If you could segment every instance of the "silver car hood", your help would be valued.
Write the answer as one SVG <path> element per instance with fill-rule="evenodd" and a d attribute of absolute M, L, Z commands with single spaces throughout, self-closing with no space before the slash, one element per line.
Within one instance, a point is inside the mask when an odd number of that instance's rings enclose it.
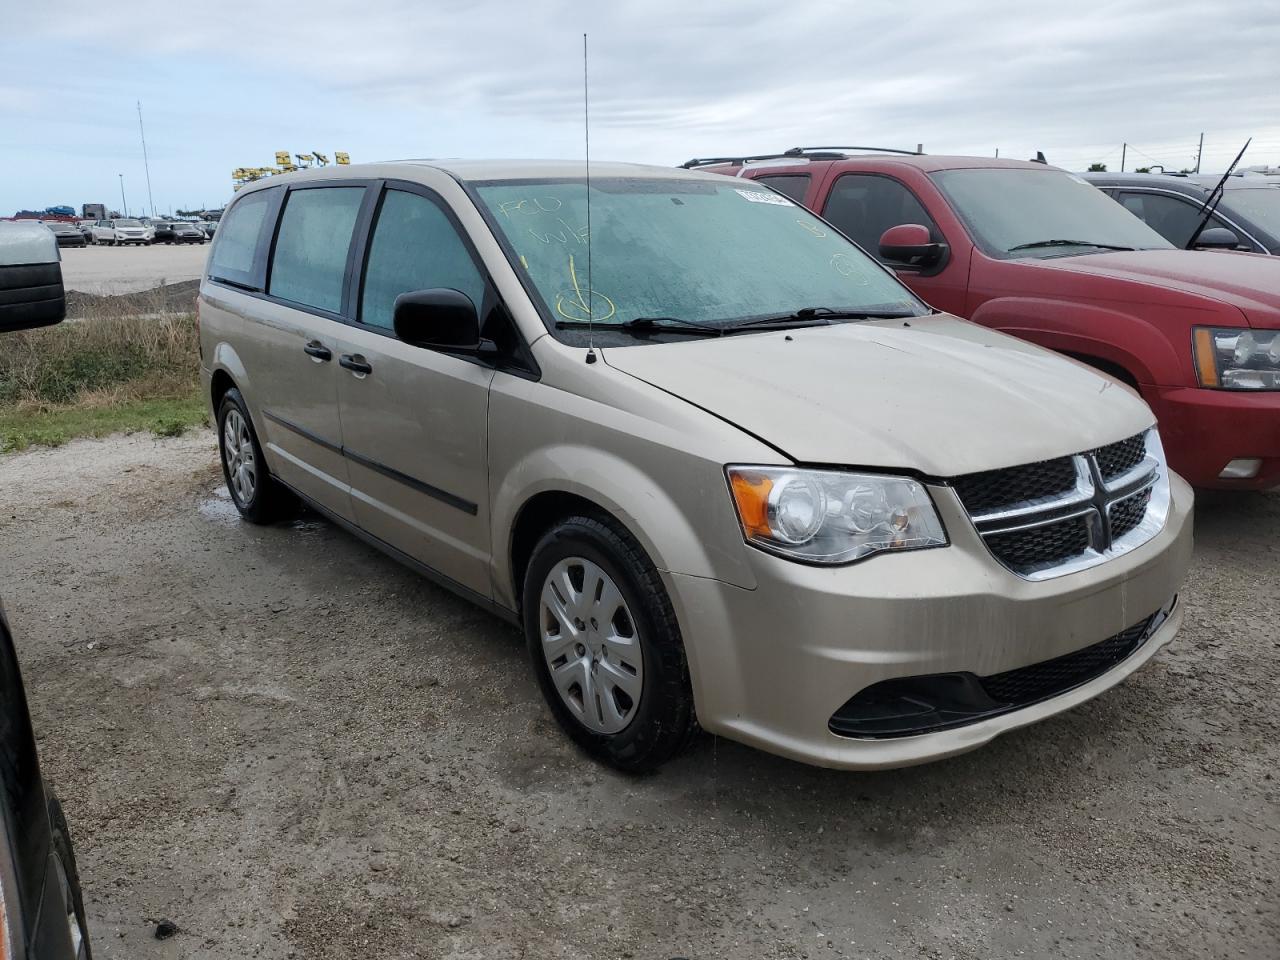
<path fill-rule="evenodd" d="M 942 477 L 1025 463 L 1085 450 L 1132 436 L 1154 423 L 1152 411 L 1132 391 L 1103 374 L 1035 346 L 944 314 L 903 320 L 874 321 L 601 350 L 606 363 L 741 427 L 799 462 L 907 469 Z"/>

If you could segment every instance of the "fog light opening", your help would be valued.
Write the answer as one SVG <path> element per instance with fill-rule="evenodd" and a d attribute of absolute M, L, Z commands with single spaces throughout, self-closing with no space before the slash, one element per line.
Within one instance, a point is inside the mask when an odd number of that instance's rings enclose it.
<path fill-rule="evenodd" d="M 1238 458 L 1230 461 L 1219 475 L 1219 479 L 1251 479 L 1257 476 L 1261 468 L 1262 462 L 1261 458 Z"/>

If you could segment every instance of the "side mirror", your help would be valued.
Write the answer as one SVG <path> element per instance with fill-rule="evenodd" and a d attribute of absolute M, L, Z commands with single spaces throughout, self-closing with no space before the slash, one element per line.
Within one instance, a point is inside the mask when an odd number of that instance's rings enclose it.
<path fill-rule="evenodd" d="M 37 223 L 0 222 L 0 333 L 56 324 L 64 319 L 66 309 L 60 257 L 55 236 L 47 227 Z"/>
<path fill-rule="evenodd" d="M 1215 249 L 1234 250 L 1241 243 L 1238 237 L 1231 229 L 1224 227 L 1211 227 L 1202 231 L 1196 240 L 1193 249 Z"/>
<path fill-rule="evenodd" d="M 935 265 L 940 262 L 948 249 L 946 244 L 933 242 L 928 228 L 919 224 L 903 224 L 889 228 L 883 233 L 879 242 L 879 252 L 882 259 L 906 266 L 926 268 Z"/>
<path fill-rule="evenodd" d="M 478 355 L 486 355 L 496 350 L 492 342 L 481 338 L 478 313 L 475 305 L 467 295 L 457 290 L 448 288 L 434 288 L 404 293 L 396 298 L 393 310 L 393 325 L 397 337 L 404 342 L 421 348 Z"/>

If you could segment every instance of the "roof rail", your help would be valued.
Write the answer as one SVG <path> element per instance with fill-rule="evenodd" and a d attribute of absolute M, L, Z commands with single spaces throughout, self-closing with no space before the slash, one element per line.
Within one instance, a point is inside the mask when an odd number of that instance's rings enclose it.
<path fill-rule="evenodd" d="M 751 162 L 780 159 L 835 160 L 847 158 L 849 152 L 878 152 L 912 156 L 920 155 L 924 152 L 920 148 L 914 151 L 891 148 L 860 146 L 824 146 L 822 147 L 794 147 L 780 153 L 724 157 L 694 158 L 680 165 L 682 168 L 689 169 L 707 165 L 726 164 L 735 164 L 744 165 Z"/>

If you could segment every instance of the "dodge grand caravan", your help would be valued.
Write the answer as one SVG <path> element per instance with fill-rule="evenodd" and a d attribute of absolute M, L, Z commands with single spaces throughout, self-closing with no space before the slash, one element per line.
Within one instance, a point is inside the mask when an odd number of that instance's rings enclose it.
<path fill-rule="evenodd" d="M 589 190 L 579 163 L 458 161 L 390 163 L 298 172 L 245 187 L 225 212 L 199 294 L 203 383 L 216 418 L 226 481 L 239 512 L 253 523 L 280 517 L 298 498 L 421 572 L 522 626 L 540 687 L 560 725 L 590 752 L 626 770 L 649 769 L 678 752 L 698 727 L 803 761 L 846 769 L 900 766 L 958 753 L 1098 695 L 1147 662 L 1181 625 L 1177 593 L 1191 554 L 1190 488 L 1168 469 L 1152 413 L 1135 394 L 1096 371 L 1027 343 L 929 309 L 884 268 L 800 206 L 771 191 L 714 175 L 621 164 L 593 165 Z"/>

